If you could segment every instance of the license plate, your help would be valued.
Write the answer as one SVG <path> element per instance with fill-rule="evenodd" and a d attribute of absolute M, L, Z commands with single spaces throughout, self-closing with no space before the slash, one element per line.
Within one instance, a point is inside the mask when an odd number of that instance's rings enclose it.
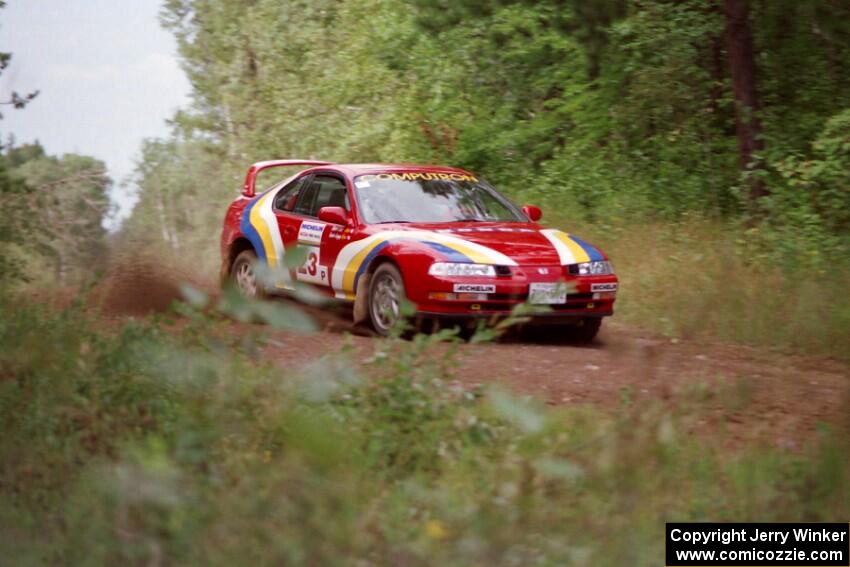
<path fill-rule="evenodd" d="M 529 289 L 528 302 L 532 304 L 565 304 L 567 300 L 567 288 L 566 284 L 558 282 L 559 283 L 531 283 Z"/>

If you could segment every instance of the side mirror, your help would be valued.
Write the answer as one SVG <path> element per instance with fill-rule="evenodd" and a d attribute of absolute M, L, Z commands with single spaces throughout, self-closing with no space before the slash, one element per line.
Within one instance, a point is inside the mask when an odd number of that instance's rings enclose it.
<path fill-rule="evenodd" d="M 542 212 L 540 208 L 536 206 L 532 205 L 526 205 L 522 207 L 522 211 L 526 214 L 530 221 L 535 222 L 542 218 Z"/>
<path fill-rule="evenodd" d="M 333 224 L 342 225 L 347 225 L 349 220 L 348 212 L 343 207 L 333 206 L 327 206 L 320 209 L 318 213 L 319 220 Z"/>

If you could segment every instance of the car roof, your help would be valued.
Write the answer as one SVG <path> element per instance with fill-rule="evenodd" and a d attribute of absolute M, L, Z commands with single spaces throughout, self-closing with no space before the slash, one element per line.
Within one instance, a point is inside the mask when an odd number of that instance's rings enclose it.
<path fill-rule="evenodd" d="M 320 170 L 325 169 L 335 169 L 351 177 L 364 174 L 375 173 L 400 171 L 413 172 L 438 172 L 449 173 L 472 174 L 466 170 L 454 167 L 435 165 L 409 164 L 398 163 L 394 164 L 376 163 L 358 163 L 356 164 L 334 164 L 326 166 L 319 166 L 311 169 Z"/>

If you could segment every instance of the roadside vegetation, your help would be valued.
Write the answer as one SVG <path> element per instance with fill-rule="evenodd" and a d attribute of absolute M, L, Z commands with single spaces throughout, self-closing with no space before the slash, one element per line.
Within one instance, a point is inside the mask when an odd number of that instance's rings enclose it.
<path fill-rule="evenodd" d="M 0 421 L 0 547 L 6 564 L 231 565 L 235 563 L 320 565 L 656 565 L 663 554 L 663 521 L 839 521 L 850 513 L 850 455 L 846 425 L 823 425 L 814 443 L 794 449 L 761 447 L 729 452 L 719 432 L 710 439 L 690 433 L 705 403 L 699 393 L 687 393 L 667 401 L 638 402 L 625 396 L 614 415 L 581 406 L 547 408 L 496 389 L 465 390 L 453 383 L 453 353 L 434 356 L 435 343 L 447 335 L 378 341 L 367 364 L 353 364 L 353 351 L 331 354 L 296 372 L 263 362 L 263 332 L 234 335 L 216 310 L 202 309 L 203 295 L 187 293 L 197 307 L 184 303 L 159 320 L 133 321 L 107 328 L 79 304 L 61 312 L 3 302 L 0 308 Z M 221 307 L 233 316 L 256 308 L 233 296 Z M 717 394 L 736 404 L 735 391 Z M 292 317 L 277 320 L 292 326 Z"/>

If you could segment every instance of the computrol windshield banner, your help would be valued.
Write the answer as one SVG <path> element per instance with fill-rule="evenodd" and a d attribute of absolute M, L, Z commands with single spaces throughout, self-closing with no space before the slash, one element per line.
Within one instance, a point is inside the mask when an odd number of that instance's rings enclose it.
<path fill-rule="evenodd" d="M 850 566 L 850 524 L 846 523 L 666 523 L 666 567 L 728 566 L 733 567 L 746 567 L 801 566 L 816 567 Z"/>

